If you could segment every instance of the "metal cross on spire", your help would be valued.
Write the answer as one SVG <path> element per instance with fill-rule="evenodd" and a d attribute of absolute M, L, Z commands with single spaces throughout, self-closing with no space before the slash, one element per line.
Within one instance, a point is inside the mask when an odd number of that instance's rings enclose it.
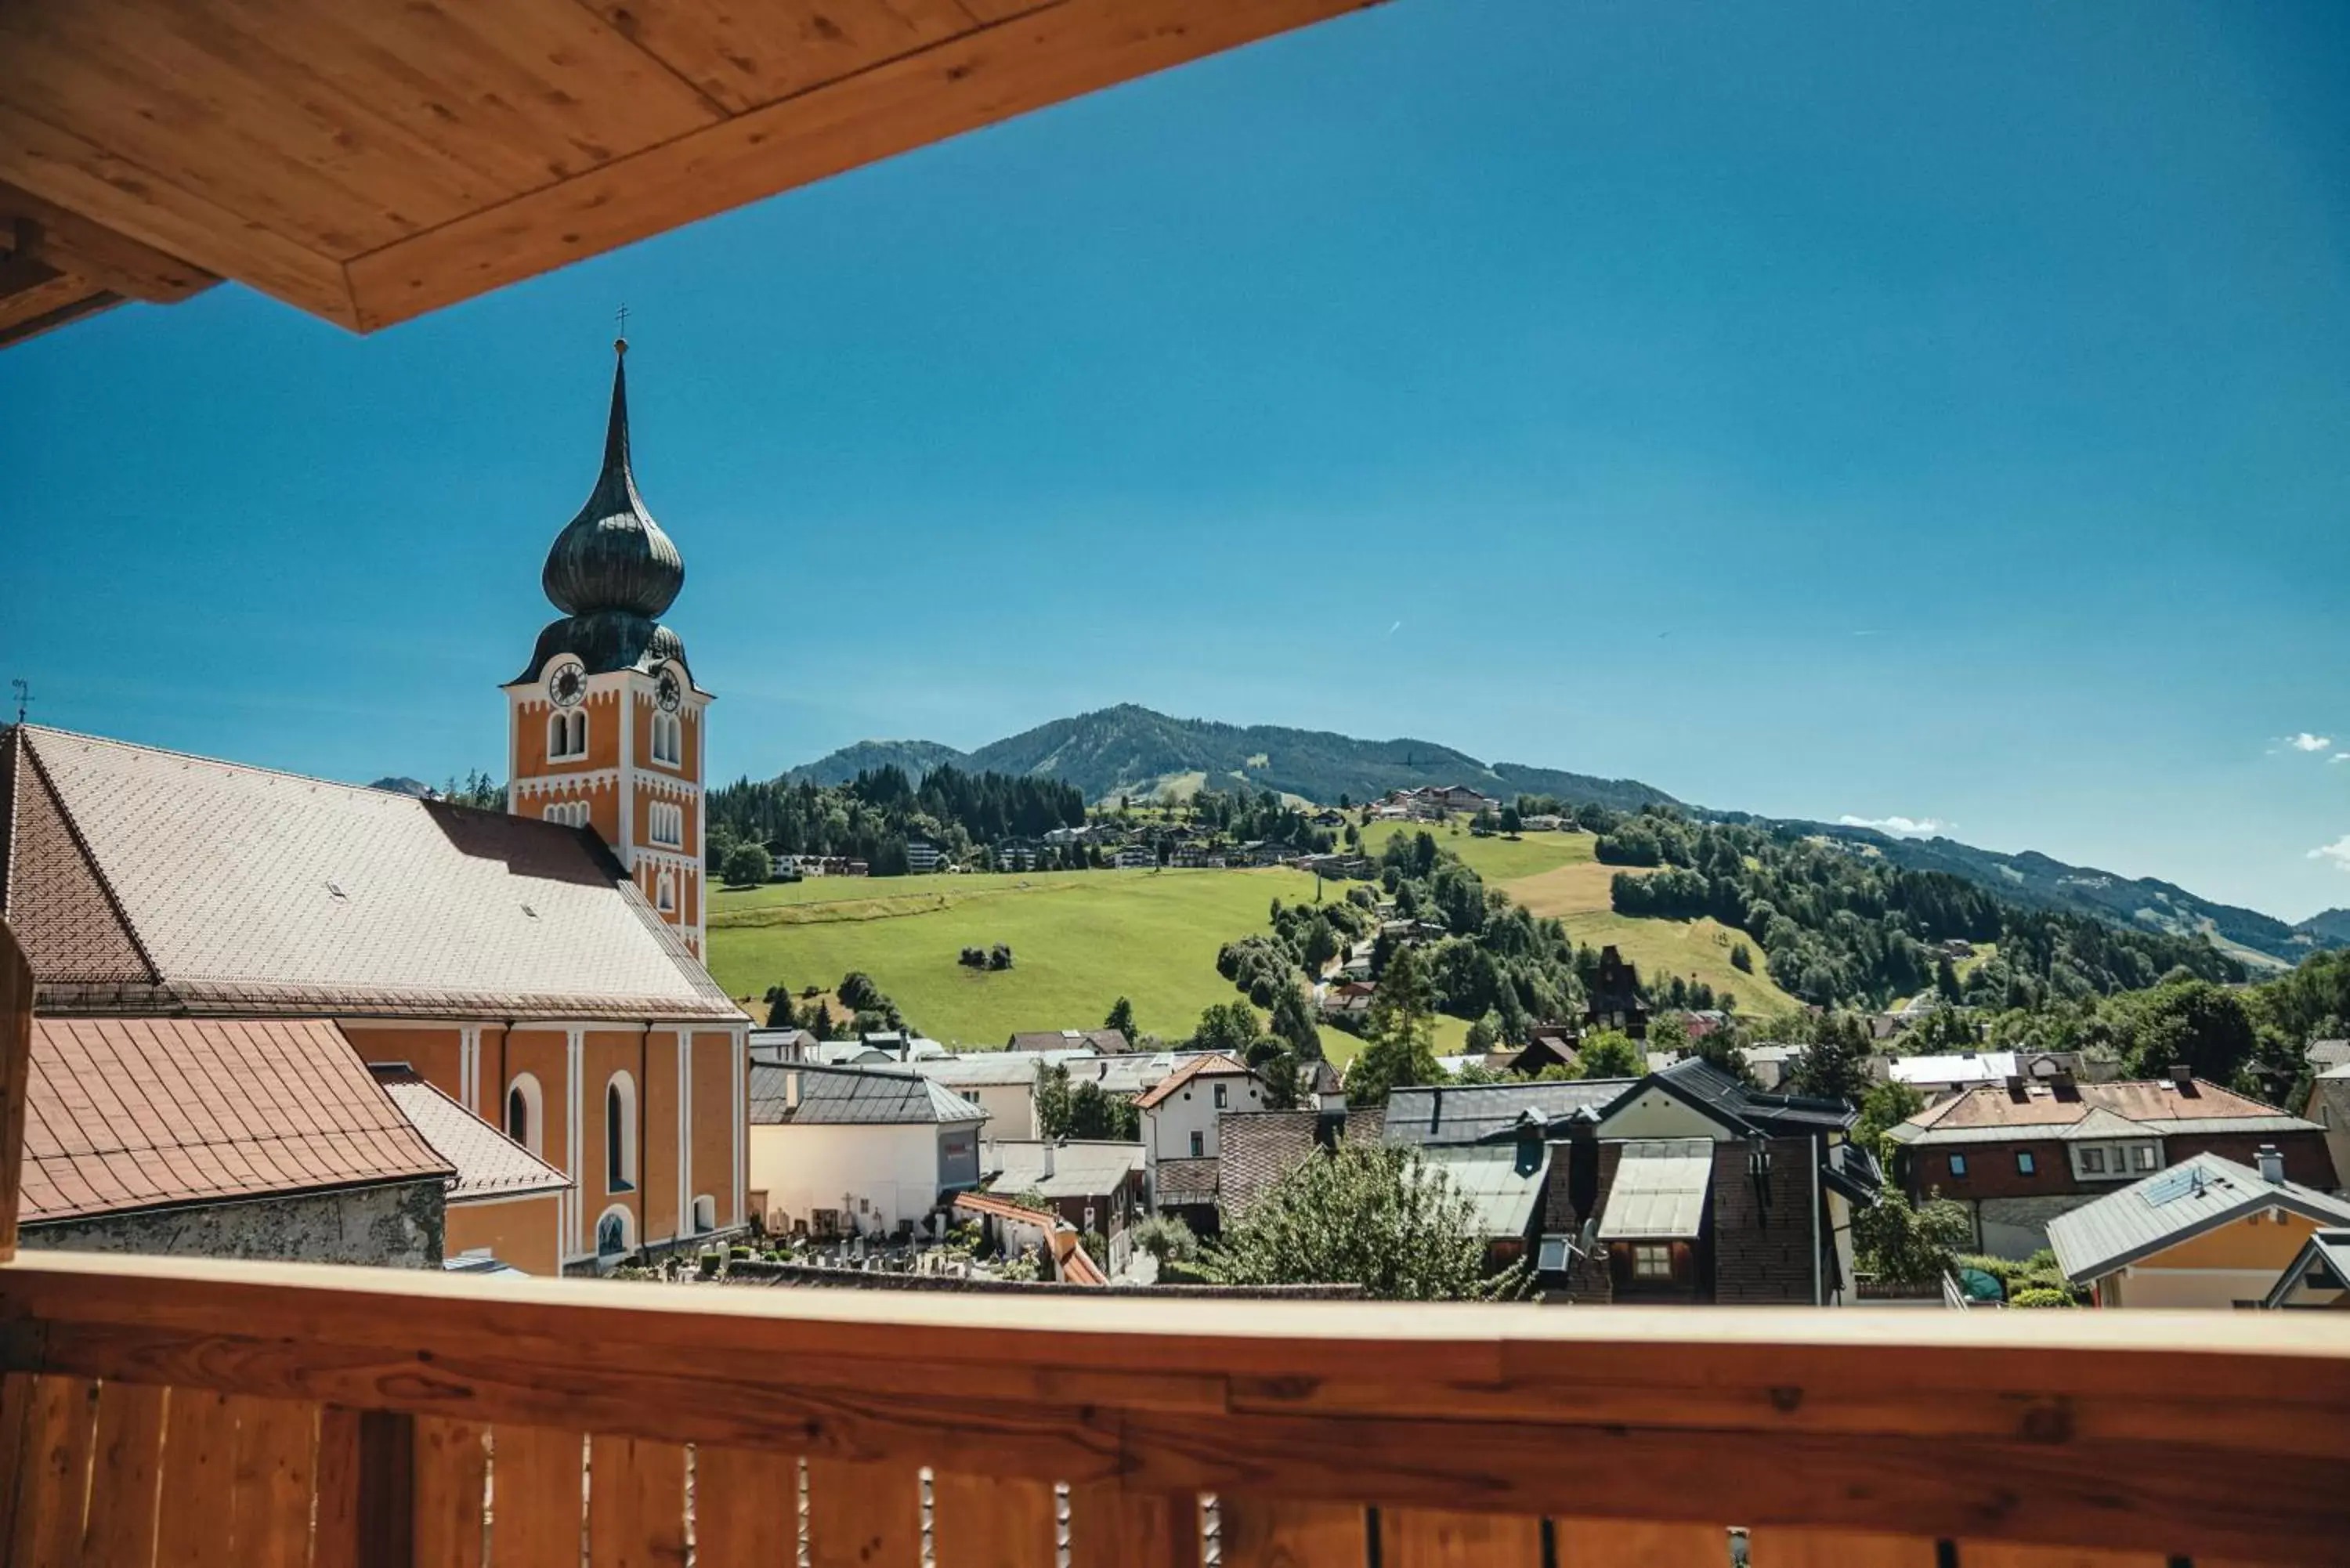
<path fill-rule="evenodd" d="M 16 708 L 16 722 L 21 725 L 26 722 L 27 710 L 33 699 L 27 680 L 20 678 L 11 680 L 10 683 Z"/>
<path fill-rule="evenodd" d="M 616 318 L 620 337 L 625 337 L 628 318 L 630 313 L 629 308 L 624 302 L 616 310 Z"/>

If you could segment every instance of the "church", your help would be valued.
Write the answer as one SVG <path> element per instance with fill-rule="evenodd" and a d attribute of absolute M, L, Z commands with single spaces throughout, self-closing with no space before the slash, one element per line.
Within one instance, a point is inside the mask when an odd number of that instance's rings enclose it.
<path fill-rule="evenodd" d="M 684 583 L 681 556 L 643 505 L 630 466 L 623 341 L 616 369 L 602 463 L 588 503 L 553 541 L 542 583 L 559 617 L 541 630 L 526 668 L 504 687 L 510 731 L 508 810 L 493 812 L 20 723 L 0 734 L 0 908 L 33 965 L 36 1012 L 47 1019 L 317 1021 L 382 1073 L 409 1072 L 567 1178 L 551 1231 L 504 1235 L 494 1203 L 450 1210 L 450 1254 L 475 1246 L 530 1256 L 527 1272 L 588 1272 L 745 1222 L 745 1018 L 703 969 L 702 786 L 706 692 L 694 682 L 679 635 L 660 622 Z M 183 1134 L 200 1158 L 204 1128 Z"/>

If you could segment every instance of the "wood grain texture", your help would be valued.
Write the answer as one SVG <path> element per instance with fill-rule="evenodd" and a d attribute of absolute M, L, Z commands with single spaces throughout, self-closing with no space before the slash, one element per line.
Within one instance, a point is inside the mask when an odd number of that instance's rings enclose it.
<path fill-rule="evenodd" d="M 99 1389 L 91 1488 L 92 1504 L 85 1530 L 82 1552 L 83 1568 L 144 1568 L 153 1561 L 168 1393 L 165 1389 L 109 1381 Z"/>
<path fill-rule="evenodd" d="M 1382 1568 L 1543 1568 L 1542 1519 L 1520 1515 L 1463 1513 L 1446 1511 L 1401 1509 L 1383 1511 L 1378 1521 Z"/>
<path fill-rule="evenodd" d="M 142 1258 L 136 1263 L 54 1254 L 18 1260 L 6 1272 L 0 1366 L 601 1431 L 868 1465 L 910 1487 L 915 1466 L 1155 1493 L 1248 1495 L 1275 1481 L 1284 1500 L 1540 1516 L 1593 1506 L 1647 1523 L 1909 1533 L 2287 1563 L 2331 1551 L 2337 1536 L 2350 1341 L 2314 1314 L 2204 1314 L 2189 1329 L 2150 1314 L 1908 1314 L 1713 1311 L 1705 1314 L 1357 1305 L 899 1298 L 507 1282 L 497 1289 L 438 1276 Z M 1574 1466 L 1516 1463 L 1510 1456 L 1564 1452 Z"/>
<path fill-rule="evenodd" d="M 822 84 L 972 29 L 974 19 L 952 0 L 777 0 L 750 8 L 715 0 L 591 0 L 591 8 L 617 31 L 729 111 L 742 111 Z"/>
<path fill-rule="evenodd" d="M 694 1451 L 694 1494 L 698 1561 L 713 1568 L 790 1568 L 795 1561 L 798 1529 L 798 1459 L 794 1456 L 702 1444 Z"/>
<path fill-rule="evenodd" d="M 28 1568 L 74 1568 L 80 1561 L 94 1437 L 96 1385 L 81 1378 L 44 1376 L 34 1381 L 20 1444 L 16 1514 L 6 1561 Z"/>
<path fill-rule="evenodd" d="M 1056 102 L 1363 6 L 1368 0 L 1067 0 L 995 26 L 975 29 L 727 119 L 556 184 L 348 259 L 363 327 L 373 329 L 720 212 Z"/>
<path fill-rule="evenodd" d="M 1731 1568 L 1729 1530 L 1724 1526 L 1673 1525 L 1562 1518 L 1554 1522 L 1558 1568 Z M 1682 1479 L 1702 1492 L 1700 1470 Z"/>
<path fill-rule="evenodd" d="M 481 1568 L 484 1562 L 485 1489 L 489 1471 L 486 1428 L 475 1423 L 434 1417 L 414 1417 L 412 1490 L 414 1562 L 448 1568 Z"/>
<path fill-rule="evenodd" d="M 2077 1548 L 2032 1546 L 2003 1542 L 1960 1542 L 1959 1546 L 1959 1568 L 2166 1568 L 2169 1558 L 2164 1553 L 2106 1552 Z"/>
<path fill-rule="evenodd" d="M 26 1089 L 28 1083 L 34 982 L 29 964 L 12 930 L 0 920 L 0 1263 L 14 1258 L 16 1249 Z"/>
<path fill-rule="evenodd" d="M 106 288 L 133 298 L 157 303 L 177 302 L 220 283 L 216 276 L 21 189 L 0 182 L 0 225 L 32 223 L 37 236 L 36 254 Z"/>
<path fill-rule="evenodd" d="M 318 1407 L 309 1403 L 236 1397 L 231 1401 L 236 1429 L 231 1480 L 234 1561 L 243 1568 L 303 1568 L 309 1559 Z"/>
<path fill-rule="evenodd" d="M 234 1480 L 236 1458 L 236 1397 L 197 1388 L 173 1388 L 167 1402 L 159 1493 L 156 1563 L 159 1568 L 224 1568 L 234 1563 Z"/>
<path fill-rule="evenodd" d="M 583 1553 L 585 1521 L 585 1449 L 582 1432 L 500 1425 L 492 1434 L 492 1524 L 490 1560 L 498 1568 L 579 1568 Z"/>
<path fill-rule="evenodd" d="M 917 1568 L 920 1559 L 921 1510 L 919 1472 L 914 1465 L 857 1464 L 813 1457 L 807 1459 L 808 1550 L 811 1568 Z"/>
<path fill-rule="evenodd" d="M 1222 1563 L 1228 1568 L 1363 1568 L 1368 1549 L 1366 1512 L 1360 1506 L 1273 1500 L 1263 1496 L 1224 1494 L 1220 1497 Z"/>
<path fill-rule="evenodd" d="M 1750 1536 L 1751 1568 L 1938 1568 L 1937 1541 L 1929 1537 L 1828 1532 L 1780 1527 L 1754 1528 Z"/>
<path fill-rule="evenodd" d="M 1027 1479 L 941 1471 L 933 1477 L 933 1548 L 941 1563 L 953 1568 L 1054 1568 L 1056 1547 L 1055 1498 L 1051 1483 Z"/>
<path fill-rule="evenodd" d="M 1073 1486 L 1070 1502 L 1070 1568 L 1201 1568 L 1202 1528 L 1200 1501 L 1195 1495 L 1134 1491 L 1115 1481 Z"/>
<path fill-rule="evenodd" d="M 682 1568 L 686 1561 L 686 1449 L 679 1445 L 618 1436 L 596 1435 L 589 1444 L 588 1539 L 590 1568 Z"/>

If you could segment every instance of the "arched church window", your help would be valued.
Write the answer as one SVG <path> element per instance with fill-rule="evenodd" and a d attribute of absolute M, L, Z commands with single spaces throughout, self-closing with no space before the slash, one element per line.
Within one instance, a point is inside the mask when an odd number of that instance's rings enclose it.
<path fill-rule="evenodd" d="M 616 1206 L 604 1213 L 597 1225 L 596 1248 L 599 1259 L 609 1258 L 629 1251 L 630 1217 L 627 1210 Z"/>
<path fill-rule="evenodd" d="M 505 1108 L 505 1129 L 508 1137 L 535 1154 L 542 1153 L 543 1133 L 543 1102 L 539 1085 L 534 1075 L 525 1073 L 516 1075 L 509 1085 Z"/>
<path fill-rule="evenodd" d="M 636 1095 L 632 1078 L 625 1072 L 615 1073 L 608 1084 L 606 1139 L 608 1191 L 623 1192 L 634 1190 L 636 1173 Z"/>
<path fill-rule="evenodd" d="M 588 715 L 583 709 L 566 711 L 559 711 L 550 714 L 548 751 L 550 760 L 569 760 L 586 755 L 588 748 Z"/>
<path fill-rule="evenodd" d="M 675 912 L 677 906 L 677 890 L 675 875 L 672 870 L 663 869 L 659 876 L 657 883 L 657 909 L 663 914 Z"/>

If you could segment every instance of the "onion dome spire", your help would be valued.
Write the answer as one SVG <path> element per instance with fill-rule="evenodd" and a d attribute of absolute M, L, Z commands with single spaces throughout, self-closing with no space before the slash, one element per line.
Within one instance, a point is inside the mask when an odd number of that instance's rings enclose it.
<path fill-rule="evenodd" d="M 668 609 L 682 587 L 684 570 L 681 555 L 644 506 L 631 471 L 625 375 L 626 339 L 616 340 L 616 365 L 603 464 L 589 499 L 552 545 L 541 576 L 546 596 L 556 607 L 576 618 L 611 610 L 655 619 Z"/>

